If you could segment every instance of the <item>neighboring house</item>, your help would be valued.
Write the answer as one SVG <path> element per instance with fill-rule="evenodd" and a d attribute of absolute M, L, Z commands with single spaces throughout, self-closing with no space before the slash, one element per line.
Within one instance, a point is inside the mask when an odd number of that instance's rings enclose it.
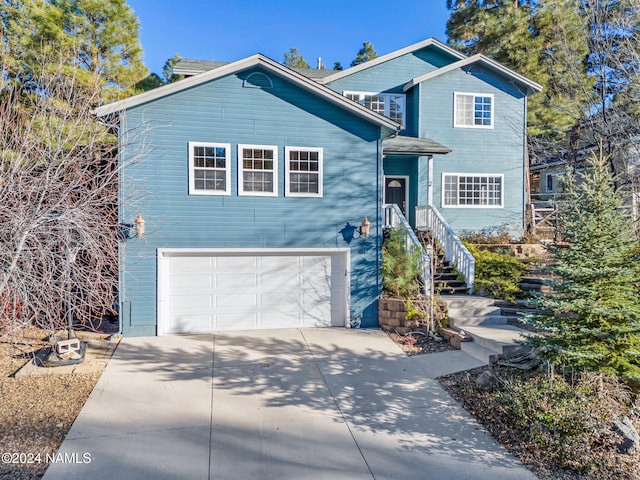
<path fill-rule="evenodd" d="M 281 327 L 328 326 L 377 327 L 377 300 L 381 293 L 380 267 L 385 203 L 397 203 L 414 227 L 424 228 L 421 212 L 426 208 L 437 210 L 456 231 L 474 231 L 505 225 L 517 230 L 524 228 L 526 97 L 541 87 L 480 54 L 468 58 L 432 38 L 344 71 L 292 70 L 259 54 L 233 63 L 182 61 L 174 72 L 188 76 L 184 80 L 99 108 L 96 114 L 119 124 L 122 169 L 120 217 L 123 224 L 131 224 L 139 213 L 146 219 L 146 233 L 122 242 L 120 270 L 121 322 L 126 335 L 138 335 Z M 370 220 L 369 236 L 360 226 Z"/>
<path fill-rule="evenodd" d="M 553 200 L 562 196 L 563 190 L 563 176 L 565 175 L 567 167 L 566 161 L 555 159 L 548 162 L 534 164 L 530 166 L 531 189 L 531 195 L 532 201 L 544 201 Z"/>
<path fill-rule="evenodd" d="M 558 219 L 557 207 L 570 199 L 566 197 L 562 178 L 568 173 L 580 174 L 585 172 L 585 159 L 591 155 L 600 155 L 599 135 L 593 129 L 583 128 L 579 136 L 572 131 L 568 132 L 569 140 L 567 149 L 560 158 L 537 159 L 530 167 L 532 233 L 542 236 L 549 233 L 554 234 Z M 624 208 L 628 211 L 637 226 L 640 216 L 640 143 L 640 137 L 630 135 L 625 138 L 623 130 L 621 137 L 602 145 L 602 154 L 607 156 L 616 175 L 617 186 L 624 194 Z M 575 179 L 579 181 L 579 176 Z"/>

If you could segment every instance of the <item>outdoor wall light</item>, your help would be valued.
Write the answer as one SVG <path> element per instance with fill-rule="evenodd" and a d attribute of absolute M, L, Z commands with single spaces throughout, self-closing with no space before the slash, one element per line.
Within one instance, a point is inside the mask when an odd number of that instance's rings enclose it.
<path fill-rule="evenodd" d="M 371 222 L 367 219 L 369 218 L 365 217 L 360 226 L 360 228 L 359 232 L 362 237 L 367 238 L 368 238 L 370 232 L 370 228 Z"/>
<path fill-rule="evenodd" d="M 134 223 L 120 223 L 117 235 L 119 240 L 124 241 L 135 238 L 140 238 L 144 235 L 145 231 L 145 220 L 140 213 L 135 219 Z"/>
<path fill-rule="evenodd" d="M 145 221 L 141 214 L 140 214 L 136 217 L 135 222 L 135 236 L 139 238 L 143 236 L 145 232 Z"/>

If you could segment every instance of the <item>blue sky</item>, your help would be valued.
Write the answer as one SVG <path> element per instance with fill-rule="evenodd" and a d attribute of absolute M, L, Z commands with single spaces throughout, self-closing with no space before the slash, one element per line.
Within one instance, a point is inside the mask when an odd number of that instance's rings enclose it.
<path fill-rule="evenodd" d="M 380 56 L 430 37 L 445 41 L 445 26 L 450 13 L 446 8 L 446 0 L 407 0 L 394 4 L 388 1 L 324 0 L 320 2 L 301 0 L 172 0 L 127 0 L 139 18 L 141 42 L 144 50 L 144 61 L 150 70 L 161 75 L 164 62 L 176 52 L 184 58 L 207 60 L 234 61 L 256 53 L 261 53 L 277 61 L 282 61 L 286 52 L 293 47 L 297 48 L 311 66 L 316 66 L 317 57 L 321 57 L 327 68 L 332 68 L 334 62 L 338 61 L 347 68 L 365 41 L 371 42 Z"/>

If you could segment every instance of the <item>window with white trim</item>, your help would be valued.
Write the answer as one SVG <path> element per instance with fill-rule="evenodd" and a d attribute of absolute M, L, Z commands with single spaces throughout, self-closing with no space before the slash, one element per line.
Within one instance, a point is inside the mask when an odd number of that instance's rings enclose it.
<path fill-rule="evenodd" d="M 466 128 L 493 128 L 493 101 L 494 99 L 492 94 L 484 94 L 464 93 L 454 92 L 454 126 Z"/>
<path fill-rule="evenodd" d="M 323 152 L 323 148 L 305 147 L 285 147 L 285 182 L 286 196 L 309 197 L 322 197 L 322 174 Z"/>
<path fill-rule="evenodd" d="M 343 95 L 350 99 L 355 101 L 379 114 L 383 115 L 392 120 L 398 123 L 405 129 L 405 117 L 406 97 L 404 94 L 386 93 L 354 92 L 352 91 L 344 91 Z"/>
<path fill-rule="evenodd" d="M 503 207 L 503 175 L 465 174 L 457 174 L 443 173 L 442 184 L 442 203 L 443 207 L 462 207 L 499 208 Z"/>
<path fill-rule="evenodd" d="M 268 196 L 277 196 L 277 146 L 249 145 L 238 145 L 238 195 L 245 195 Z"/>
<path fill-rule="evenodd" d="M 226 144 L 205 142 L 188 142 L 189 156 L 189 194 L 194 195 L 230 195 L 230 144 Z"/>

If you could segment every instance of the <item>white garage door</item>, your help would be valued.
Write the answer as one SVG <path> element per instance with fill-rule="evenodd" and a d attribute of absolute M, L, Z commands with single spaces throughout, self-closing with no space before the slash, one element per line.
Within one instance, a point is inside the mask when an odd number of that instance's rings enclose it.
<path fill-rule="evenodd" d="M 301 327 L 346 326 L 348 295 L 348 252 L 342 249 L 325 251 L 295 251 L 272 250 L 258 252 L 241 250 L 226 251 L 206 250 L 199 251 L 165 250 L 159 252 L 158 268 L 159 288 L 158 295 L 159 333 L 206 332 L 232 330 Z"/>

